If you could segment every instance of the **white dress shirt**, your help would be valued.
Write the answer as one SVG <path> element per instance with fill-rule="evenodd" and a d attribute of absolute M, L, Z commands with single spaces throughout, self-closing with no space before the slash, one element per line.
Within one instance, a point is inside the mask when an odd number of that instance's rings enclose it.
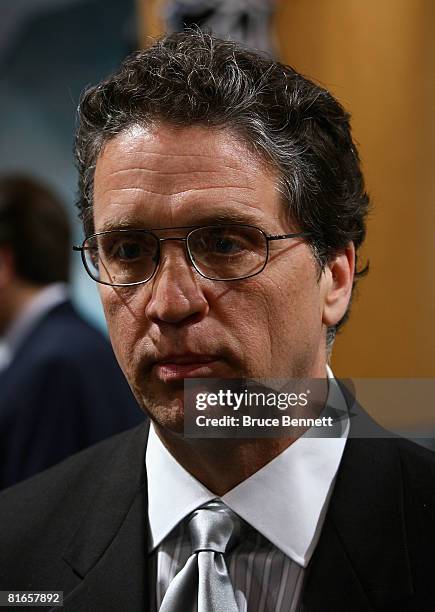
<path fill-rule="evenodd" d="M 155 582 L 152 589 L 154 609 L 158 609 L 171 580 L 184 565 L 191 553 L 188 536 L 184 530 L 184 519 L 197 508 L 214 499 L 220 499 L 252 528 L 242 544 L 227 556 L 227 564 L 240 612 L 292 612 L 297 609 L 304 573 L 319 538 L 334 482 L 344 449 L 350 423 L 346 420 L 338 424 L 338 437 L 320 438 L 303 436 L 258 471 L 219 498 L 209 490 L 181 466 L 164 446 L 151 426 L 146 455 L 146 464 L 148 481 L 150 552 L 154 564 Z M 347 412 L 345 400 L 329 369 L 328 405 Z"/>

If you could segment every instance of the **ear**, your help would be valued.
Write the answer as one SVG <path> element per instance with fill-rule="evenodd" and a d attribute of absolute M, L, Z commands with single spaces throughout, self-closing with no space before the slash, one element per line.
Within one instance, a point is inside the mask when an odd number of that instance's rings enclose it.
<path fill-rule="evenodd" d="M 10 248 L 6 246 L 0 246 L 0 290 L 6 288 L 10 283 L 13 278 L 14 274 L 14 269 L 13 256 Z"/>
<path fill-rule="evenodd" d="M 347 310 L 351 295 L 355 268 L 355 251 L 353 243 L 351 241 L 345 249 L 327 264 L 323 272 L 324 294 L 323 304 L 322 321 L 326 326 L 334 325 L 339 322 Z"/>

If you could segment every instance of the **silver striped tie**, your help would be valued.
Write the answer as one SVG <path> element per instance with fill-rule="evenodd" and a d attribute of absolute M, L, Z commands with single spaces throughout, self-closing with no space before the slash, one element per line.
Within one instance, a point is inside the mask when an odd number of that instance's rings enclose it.
<path fill-rule="evenodd" d="M 215 500 L 196 510 L 188 518 L 187 528 L 190 534 L 192 549 L 192 553 L 185 565 L 172 581 L 163 599 L 159 612 L 190 612 L 197 609 L 198 612 L 239 612 L 224 556 L 240 542 L 240 533 L 242 526 L 242 520 L 222 502 Z"/>

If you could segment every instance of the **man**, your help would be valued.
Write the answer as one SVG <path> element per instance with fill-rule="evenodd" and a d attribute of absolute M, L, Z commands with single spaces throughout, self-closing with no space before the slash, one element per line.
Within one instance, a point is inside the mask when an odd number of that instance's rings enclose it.
<path fill-rule="evenodd" d="M 77 314 L 68 297 L 70 228 L 66 211 L 53 193 L 43 185 L 32 179 L 19 176 L 10 176 L 0 179 L 0 343 L 2 358 L 0 365 L 0 489 L 9 486 L 46 468 L 91 444 L 141 422 L 141 414 L 106 340 Z"/>
<path fill-rule="evenodd" d="M 309 437 L 201 439 L 183 436 L 185 406 L 183 384 L 190 379 L 327 379 L 327 358 L 335 333 L 346 317 L 355 276 L 356 254 L 364 236 L 368 200 L 349 128 L 349 117 L 331 95 L 292 70 L 237 45 L 195 32 L 174 34 L 126 60 L 117 74 L 86 93 L 81 101 L 77 151 L 80 175 L 80 211 L 87 237 L 80 250 L 88 273 L 98 282 L 114 350 L 135 395 L 153 422 L 149 432 L 143 426 L 95 447 L 0 498 L 0 520 L 8 527 L 0 542 L 1 589 L 63 590 L 65 610 L 258 611 L 418 611 L 432 609 L 434 599 L 431 554 L 435 541 L 433 513 L 435 463 L 432 453 L 400 439 L 359 439 L 349 418 L 335 437 L 320 439 Z M 334 379 L 330 377 L 327 404 L 342 410 L 346 398 Z M 31 514 L 26 508 L 39 495 Z"/>

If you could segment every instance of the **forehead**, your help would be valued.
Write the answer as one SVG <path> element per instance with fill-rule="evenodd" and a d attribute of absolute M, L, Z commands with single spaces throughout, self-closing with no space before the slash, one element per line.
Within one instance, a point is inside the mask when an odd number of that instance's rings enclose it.
<path fill-rule="evenodd" d="M 251 153 L 241 140 L 226 130 L 217 130 L 199 126 L 176 128 L 161 125 L 152 127 L 134 126 L 108 142 L 97 160 L 94 184 L 94 211 L 95 231 L 101 231 L 120 226 L 153 227 L 167 227 L 185 225 L 194 225 L 204 222 L 236 222 L 258 224 L 267 229 L 283 223 L 287 215 L 277 190 L 277 177 L 261 158 Z"/>

